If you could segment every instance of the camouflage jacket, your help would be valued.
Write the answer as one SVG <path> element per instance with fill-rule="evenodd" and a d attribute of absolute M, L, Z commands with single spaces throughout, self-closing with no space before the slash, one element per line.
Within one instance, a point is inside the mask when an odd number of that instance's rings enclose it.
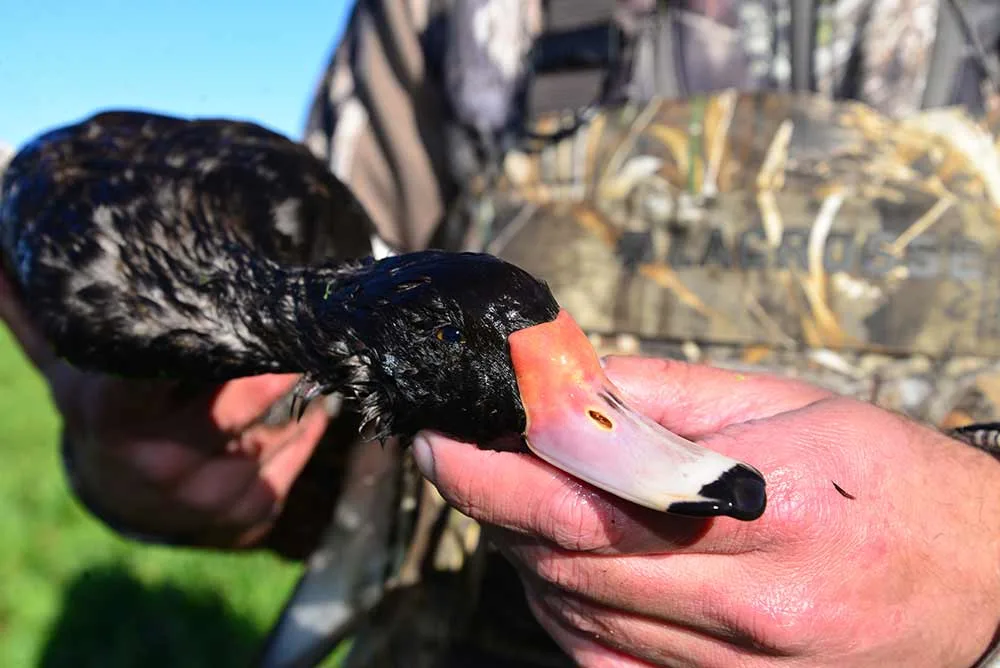
<path fill-rule="evenodd" d="M 555 108 L 536 115 L 530 105 L 538 45 L 554 27 L 540 0 L 360 1 L 318 88 L 304 139 L 357 194 L 377 223 L 380 252 L 437 246 L 488 250 L 512 260 L 549 281 L 561 303 L 588 329 L 601 352 L 653 354 L 799 376 L 943 427 L 1000 418 L 1000 283 L 994 261 L 1000 241 L 1000 163 L 995 136 L 996 92 L 990 83 L 1000 41 L 1000 5 L 990 0 L 819 0 L 809 7 L 807 57 L 792 57 L 803 41 L 794 37 L 803 3 L 785 0 L 679 0 L 664 7 L 651 0 L 619 0 L 611 10 L 615 33 L 631 46 L 604 81 L 616 81 L 614 103 L 585 117 Z M 465 607 L 464 642 L 517 665 L 564 665 L 511 592 L 512 575 L 491 564 L 478 606 Z M 462 136 L 499 137 L 520 118 L 521 138 L 482 159 L 482 144 L 463 142 Z M 458 569 L 477 543 L 476 528 L 455 517 L 454 524 L 469 540 L 439 559 Z M 579 70 L 569 66 L 547 82 L 550 102 Z M 586 26 L 593 3 L 581 2 L 569 23 Z M 936 52 L 949 50 L 948 68 L 935 68 Z"/>

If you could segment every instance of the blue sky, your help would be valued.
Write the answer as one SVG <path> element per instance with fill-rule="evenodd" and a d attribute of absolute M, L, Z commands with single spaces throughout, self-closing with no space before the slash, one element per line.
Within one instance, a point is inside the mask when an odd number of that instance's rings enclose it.
<path fill-rule="evenodd" d="M 0 0 L 0 141 L 17 146 L 43 130 L 109 107 L 137 107 L 184 115 L 219 115 L 251 119 L 295 137 L 300 137 L 308 101 L 351 8 L 350 0 L 241 0 Z"/>

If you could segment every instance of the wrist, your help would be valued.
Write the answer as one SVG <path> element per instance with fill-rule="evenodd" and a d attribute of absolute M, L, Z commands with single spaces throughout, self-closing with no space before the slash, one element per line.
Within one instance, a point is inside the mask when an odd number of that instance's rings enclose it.
<path fill-rule="evenodd" d="M 973 528 L 985 538 L 980 550 L 974 545 L 968 545 L 967 550 L 981 553 L 984 588 L 988 593 L 988 606 L 984 612 L 992 624 L 992 633 L 980 657 L 972 664 L 972 668 L 1000 668 L 1000 460 L 986 451 L 961 442 L 959 446 L 972 461 L 969 468 L 974 481 L 973 490 L 981 490 L 978 496 L 979 508 L 979 523 Z"/>
<path fill-rule="evenodd" d="M 925 614 L 935 608 L 936 643 L 941 651 L 942 664 L 1000 668 L 1000 656 L 997 652 L 998 631 L 1000 627 L 1000 461 L 982 450 L 921 424 L 910 434 L 910 447 L 901 460 L 892 466 L 903 476 L 913 476 L 908 484 L 916 495 L 909 510 L 900 505 L 895 507 L 902 515 L 900 520 L 913 537 L 910 541 L 918 558 L 928 568 L 938 571 L 935 576 L 942 585 L 923 594 Z"/>

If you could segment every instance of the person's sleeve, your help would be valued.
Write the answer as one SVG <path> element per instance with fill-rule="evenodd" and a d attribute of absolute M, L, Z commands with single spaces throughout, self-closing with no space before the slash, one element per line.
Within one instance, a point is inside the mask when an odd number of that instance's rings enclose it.
<path fill-rule="evenodd" d="M 333 173 L 350 187 L 374 221 L 384 241 L 397 250 L 406 251 L 425 248 L 456 190 L 448 166 L 445 137 L 446 103 L 430 52 L 434 44 L 436 24 L 441 21 L 428 7 L 430 3 L 414 0 L 360 0 L 354 9 L 343 36 L 320 83 L 309 112 L 305 136 L 306 146 L 329 163 Z"/>

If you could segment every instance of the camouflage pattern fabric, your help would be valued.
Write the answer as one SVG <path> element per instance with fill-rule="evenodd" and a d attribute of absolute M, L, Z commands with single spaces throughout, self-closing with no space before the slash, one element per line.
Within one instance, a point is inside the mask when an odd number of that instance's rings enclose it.
<path fill-rule="evenodd" d="M 522 12 L 503 12 L 510 0 L 477 0 L 461 14 L 468 30 L 489 38 L 491 46 L 476 38 L 455 44 L 448 34 L 464 32 L 452 21 L 451 0 L 359 0 L 341 43 L 321 80 L 310 109 L 304 140 L 316 154 L 328 160 L 334 172 L 354 189 L 374 219 L 384 240 L 399 251 L 425 248 L 463 185 L 454 180 L 453 156 L 448 153 L 448 129 L 455 109 L 471 112 L 470 105 L 452 99 L 483 91 L 480 83 L 471 91 L 457 90 L 467 79 L 454 75 L 464 55 L 511 95 L 524 68 L 512 68 L 503 54 L 523 53 L 525 36 L 535 36 L 543 29 L 536 25 L 541 0 L 521 0 Z M 926 83 L 927 62 L 931 56 L 934 22 L 947 0 L 817 0 L 813 75 L 818 94 L 831 99 L 853 99 L 870 105 L 878 112 L 897 118 L 918 111 Z M 788 91 L 790 73 L 788 24 L 791 0 L 678 0 L 668 3 L 680 53 L 668 66 L 676 69 L 687 94 L 707 93 L 730 89 Z M 968 48 L 947 103 L 964 106 L 974 116 L 989 111 L 983 72 Z M 989 0 L 959 0 L 972 20 L 978 39 L 995 62 L 1000 41 L 1000 4 Z M 643 17 L 656 4 L 651 0 L 609 0 L 619 6 L 618 19 L 625 25 Z M 513 25 L 497 24 L 505 16 Z"/>
<path fill-rule="evenodd" d="M 919 111 L 927 77 L 927 64 L 933 53 L 938 15 L 948 0 L 819 0 L 814 3 L 816 15 L 812 72 L 817 92 L 829 98 L 859 100 L 890 116 L 899 117 Z M 668 3 L 681 57 L 675 63 L 686 93 L 707 93 L 728 89 L 786 91 L 791 90 L 791 20 L 793 0 L 683 0 Z M 996 46 L 1000 31 L 1000 6 L 987 2 L 963 2 L 975 18 L 981 43 Z M 981 76 L 958 76 L 950 101 L 980 114 L 984 108 Z M 978 70 L 971 52 L 965 54 L 965 70 Z"/>
<path fill-rule="evenodd" d="M 485 248 L 547 279 L 561 304 L 591 333 L 601 352 L 654 355 L 796 376 L 935 424 L 947 426 L 1000 419 L 1000 312 L 1000 283 L 995 269 L 1000 237 L 1000 154 L 988 127 L 959 110 L 933 111 L 896 122 L 859 103 L 835 103 L 821 97 L 725 92 L 689 102 L 653 101 L 604 111 L 571 137 L 538 150 L 511 151 L 506 157 L 502 178 L 484 193 L 482 207 L 490 212 Z M 560 119 L 540 119 L 538 130 L 548 132 Z"/>
<path fill-rule="evenodd" d="M 1000 287 L 997 283 L 998 195 L 996 124 L 982 120 L 995 106 L 976 52 L 966 47 L 946 100 L 965 109 L 921 112 L 938 21 L 949 0 L 816 0 L 811 96 L 792 95 L 791 0 L 676 0 L 666 14 L 677 47 L 668 63 L 689 100 L 671 102 L 650 97 L 599 113 L 574 135 L 553 145 L 524 145 L 507 155 L 495 179 L 459 169 L 452 142 L 454 114 L 473 127 L 495 127 L 526 72 L 509 60 L 538 32 L 539 0 L 521 0 L 521 12 L 503 11 L 511 0 L 476 0 L 454 15 L 451 0 L 361 0 L 317 90 L 304 140 L 354 191 L 372 216 L 388 249 L 406 251 L 439 244 L 439 231 L 456 216 L 458 197 L 472 201 L 460 216 L 466 248 L 495 251 L 549 280 L 561 301 L 589 329 L 600 352 L 658 355 L 797 376 L 944 427 L 1000 417 Z M 429 487 L 422 494 L 403 566 L 385 578 L 389 601 L 362 631 L 345 665 L 571 665 L 532 620 L 510 568 L 484 545 L 477 525 L 446 507 Z M 995 61 L 1000 32 L 1000 4 L 990 0 L 959 0 L 989 58 Z M 617 0 L 615 17 L 629 33 L 657 8 L 653 0 Z M 567 121 L 558 114 L 536 120 L 536 130 L 547 133 Z M 460 75 L 463 61 L 490 75 L 482 81 Z"/>

